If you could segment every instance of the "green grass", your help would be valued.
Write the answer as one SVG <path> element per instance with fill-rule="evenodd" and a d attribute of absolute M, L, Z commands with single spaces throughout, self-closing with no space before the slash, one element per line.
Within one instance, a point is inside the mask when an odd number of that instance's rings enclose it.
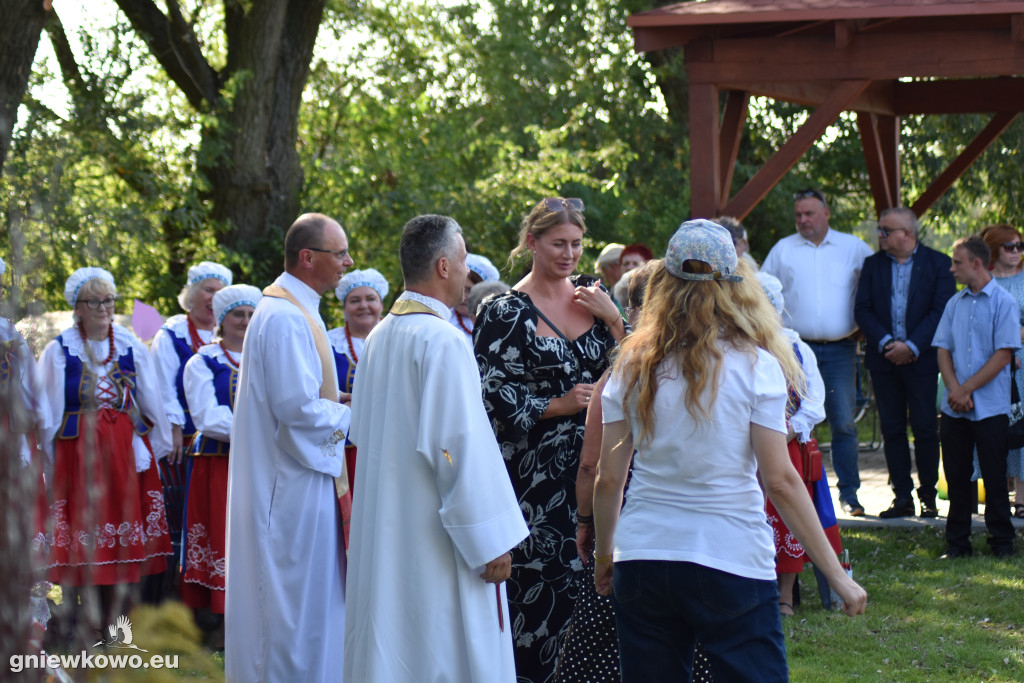
<path fill-rule="evenodd" d="M 989 553 L 982 534 L 972 536 L 976 555 L 970 559 L 943 561 L 936 559 L 945 547 L 942 528 L 917 528 L 844 529 L 842 536 L 845 547 L 849 549 L 855 578 L 869 592 L 867 615 L 854 618 L 821 609 L 813 572 L 809 566 L 801 576 L 802 603 L 794 616 L 783 620 L 791 677 L 794 682 L 866 681 L 895 682 L 938 681 L 975 681 L 1014 682 L 1024 680 L 1024 559 L 995 560 Z M 159 609 L 144 606 L 132 613 L 138 643 L 155 654 L 181 653 L 180 670 L 161 672 L 158 680 L 152 670 L 94 675 L 90 680 L 121 681 L 162 681 L 223 680 L 223 655 L 212 653 L 199 645 L 199 635 L 186 609 L 174 602 Z"/>
<path fill-rule="evenodd" d="M 867 615 L 851 619 L 840 613 L 822 611 L 812 570 L 808 567 L 801 577 L 803 599 L 796 616 L 783 620 L 792 681 L 1024 681 L 1024 565 L 1020 558 L 997 560 L 989 554 L 982 534 L 972 536 L 976 555 L 970 559 L 944 561 L 936 559 L 945 546 L 941 529 L 845 529 L 842 540 L 852 556 L 854 578 L 869 592 Z"/>

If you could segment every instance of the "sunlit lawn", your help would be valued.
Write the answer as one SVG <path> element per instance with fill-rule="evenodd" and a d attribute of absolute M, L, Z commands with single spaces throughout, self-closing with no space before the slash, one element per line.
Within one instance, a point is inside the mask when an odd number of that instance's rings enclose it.
<path fill-rule="evenodd" d="M 843 534 L 844 545 L 850 549 L 854 576 L 870 594 L 867 616 L 852 620 L 838 613 L 821 611 L 812 571 L 804 572 L 803 604 L 795 616 L 783 620 L 793 681 L 1019 681 L 1024 680 L 1024 564 L 1019 557 L 998 561 L 989 554 L 982 534 L 973 535 L 975 554 L 972 559 L 937 560 L 945 547 L 941 528 L 910 529 L 886 528 L 846 530 Z"/>
<path fill-rule="evenodd" d="M 944 547 L 941 528 L 844 529 L 843 542 L 850 551 L 854 576 L 869 593 L 868 613 L 852 620 L 837 612 L 823 612 L 810 566 L 802 576 L 802 602 L 796 616 L 783 619 L 792 681 L 1024 681 L 1024 563 L 1020 557 L 998 561 L 989 554 L 982 534 L 974 534 L 975 557 L 969 559 L 945 561 L 936 559 Z M 140 608 L 132 614 L 136 642 L 151 653 L 181 655 L 177 671 L 93 672 L 89 680 L 179 681 L 184 680 L 223 680 L 223 655 L 201 648 L 199 634 L 183 606 L 174 603 L 159 610 Z"/>

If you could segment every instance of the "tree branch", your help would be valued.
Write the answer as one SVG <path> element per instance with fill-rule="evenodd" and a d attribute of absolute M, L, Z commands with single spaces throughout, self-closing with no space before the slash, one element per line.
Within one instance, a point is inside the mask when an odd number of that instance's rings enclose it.
<path fill-rule="evenodd" d="M 202 53 L 194 33 L 182 17 L 176 1 L 172 0 L 168 2 L 171 18 L 163 14 L 152 0 L 115 0 L 127 17 L 138 35 L 145 41 L 153 55 L 197 111 L 203 111 L 219 101 L 219 78 L 217 73 L 209 64 Z"/>
<path fill-rule="evenodd" d="M 52 10 L 44 27 L 49 37 L 59 64 L 63 81 L 71 96 L 76 113 L 86 128 L 90 128 L 99 134 L 99 144 L 95 150 L 98 156 L 107 162 L 110 169 L 135 191 L 144 197 L 153 197 L 156 193 L 153 175 L 148 170 L 148 165 L 127 151 L 124 144 L 110 127 L 105 109 L 104 94 L 101 89 L 91 89 L 76 59 L 59 16 Z"/>

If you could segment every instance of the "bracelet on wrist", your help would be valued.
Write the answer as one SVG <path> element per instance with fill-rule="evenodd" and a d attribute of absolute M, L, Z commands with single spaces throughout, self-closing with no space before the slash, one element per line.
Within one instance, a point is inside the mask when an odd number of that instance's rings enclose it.
<path fill-rule="evenodd" d="M 611 563 L 613 559 L 613 554 L 608 554 L 606 555 L 595 555 L 595 564 L 599 565 L 602 564 Z"/>
<path fill-rule="evenodd" d="M 582 515 L 577 512 L 576 515 L 576 521 L 578 525 L 583 525 L 592 526 L 594 523 L 594 515 Z"/>

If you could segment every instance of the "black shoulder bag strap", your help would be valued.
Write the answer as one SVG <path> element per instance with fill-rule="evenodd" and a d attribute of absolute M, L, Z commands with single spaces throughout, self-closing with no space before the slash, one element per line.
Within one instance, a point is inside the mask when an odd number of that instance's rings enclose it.
<path fill-rule="evenodd" d="M 565 334 L 560 331 L 558 327 L 554 325 L 550 319 L 546 317 L 533 302 L 528 300 L 529 305 L 533 310 L 560 338 L 566 342 L 570 350 L 576 359 L 577 363 L 576 374 L 574 385 L 581 383 L 583 368 L 583 360 L 578 353 L 575 342 L 568 339 Z"/>

